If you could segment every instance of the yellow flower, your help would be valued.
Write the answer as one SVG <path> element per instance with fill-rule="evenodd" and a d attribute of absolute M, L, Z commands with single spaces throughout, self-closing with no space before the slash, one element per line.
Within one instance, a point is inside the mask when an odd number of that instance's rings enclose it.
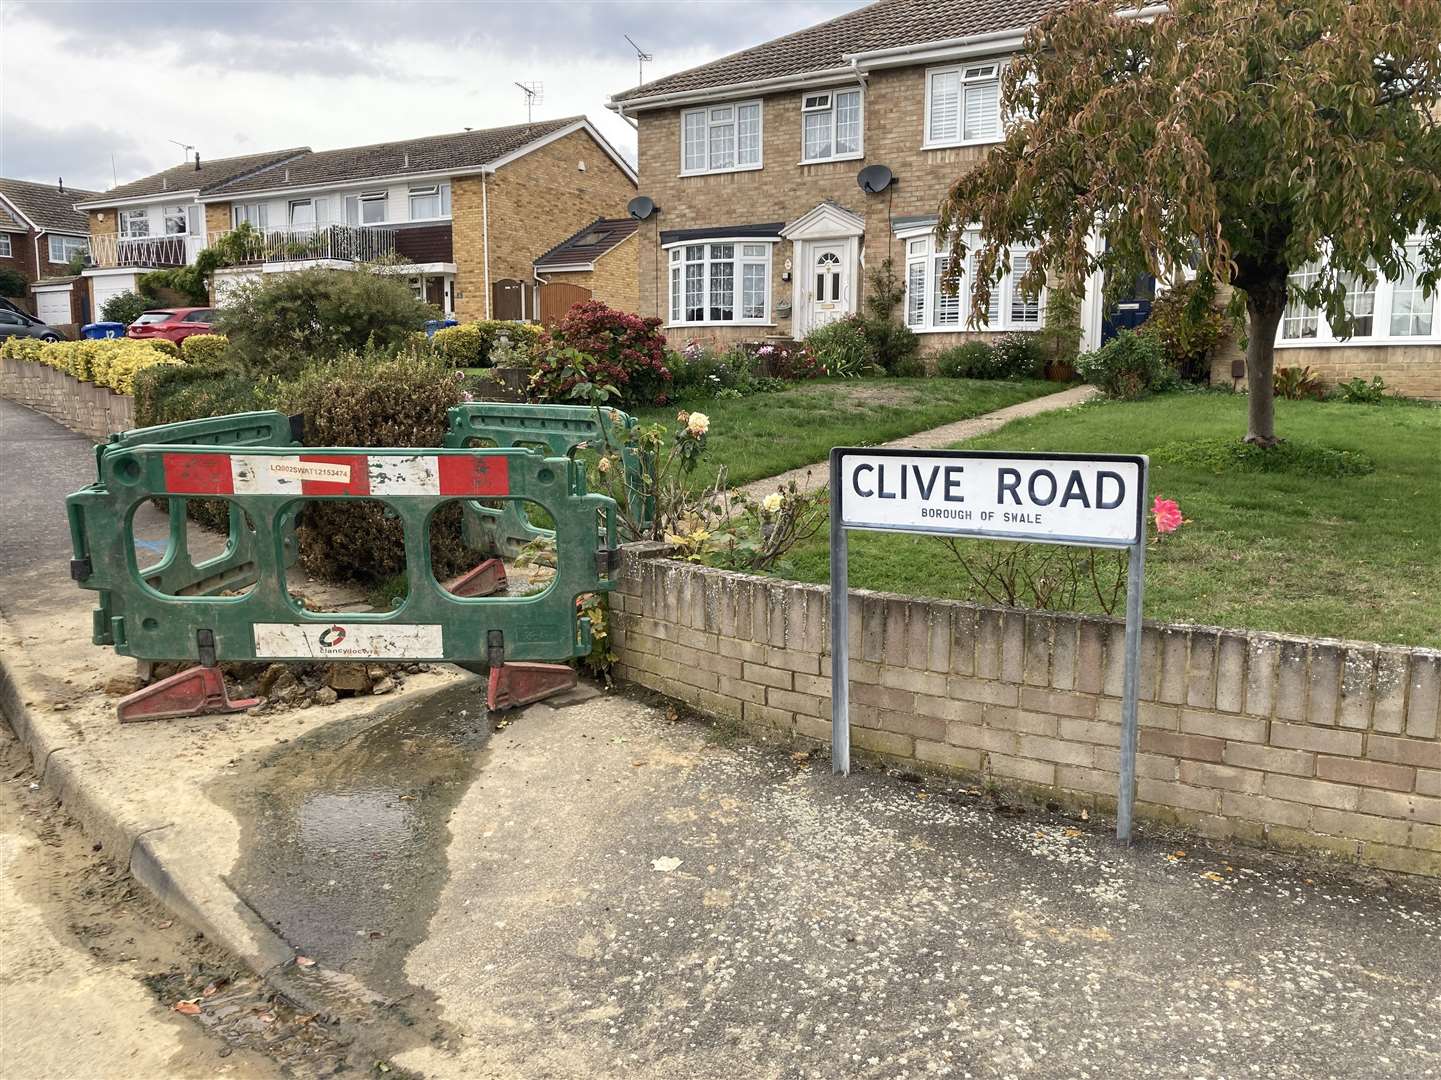
<path fill-rule="evenodd" d="M 687 421 L 687 427 L 691 434 L 697 437 L 705 435 L 708 431 L 710 421 L 706 414 L 698 412 L 691 412 Z"/>
<path fill-rule="evenodd" d="M 783 502 L 783 498 L 781 494 L 777 492 L 766 496 L 762 502 L 763 509 L 768 513 L 774 513 L 781 509 Z"/>
<path fill-rule="evenodd" d="M 611 467 L 611 463 L 609 458 L 601 458 L 597 463 L 597 470 L 603 474 L 608 473 Z"/>

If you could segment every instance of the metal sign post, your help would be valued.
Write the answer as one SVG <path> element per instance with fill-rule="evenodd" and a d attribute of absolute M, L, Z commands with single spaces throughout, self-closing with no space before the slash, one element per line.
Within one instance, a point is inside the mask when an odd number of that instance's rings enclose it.
<path fill-rule="evenodd" d="M 832 664 L 832 761 L 834 774 L 849 774 L 848 529 L 1131 549 L 1128 568 L 1117 836 L 1124 844 L 1130 842 L 1134 807 L 1140 641 L 1145 553 L 1144 501 L 1147 484 L 1148 457 L 1135 455 L 865 449 L 837 447 L 830 455 L 830 600 Z"/>

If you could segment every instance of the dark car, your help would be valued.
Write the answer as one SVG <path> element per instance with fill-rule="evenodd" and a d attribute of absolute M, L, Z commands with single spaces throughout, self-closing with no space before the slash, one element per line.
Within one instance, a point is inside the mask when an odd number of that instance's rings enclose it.
<path fill-rule="evenodd" d="M 184 308 L 156 309 L 144 312 L 127 330 L 127 337 L 138 339 L 162 338 L 178 344 L 185 338 L 193 335 L 212 333 L 212 323 L 216 315 L 215 308 Z"/>
<path fill-rule="evenodd" d="M 0 338 L 13 337 L 30 337 L 52 342 L 61 340 L 61 335 L 47 324 L 36 318 L 8 305 L 0 311 Z"/>

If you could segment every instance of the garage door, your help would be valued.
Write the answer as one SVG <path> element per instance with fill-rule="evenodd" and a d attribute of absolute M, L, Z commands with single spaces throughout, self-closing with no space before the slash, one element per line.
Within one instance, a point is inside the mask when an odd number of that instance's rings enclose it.
<path fill-rule="evenodd" d="M 94 294 L 94 317 L 97 321 L 105 304 L 112 297 L 135 288 L 136 276 L 132 274 L 97 276 L 92 279 Z"/>
<path fill-rule="evenodd" d="M 36 314 L 41 320 L 50 325 L 59 325 L 69 323 L 72 317 L 71 306 L 71 292 L 69 288 L 58 290 L 35 290 Z"/>

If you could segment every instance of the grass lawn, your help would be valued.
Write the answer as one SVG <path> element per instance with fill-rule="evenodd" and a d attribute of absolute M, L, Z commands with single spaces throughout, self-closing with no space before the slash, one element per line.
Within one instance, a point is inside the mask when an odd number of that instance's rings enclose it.
<path fill-rule="evenodd" d="M 934 378 L 886 379 L 820 380 L 794 384 L 783 390 L 730 400 L 684 398 L 669 406 L 632 410 L 641 420 L 673 423 L 678 410 L 703 411 L 711 420 L 708 455 L 697 471 L 698 478 L 712 481 L 719 466 L 725 465 L 729 484 L 738 485 L 769 477 L 790 469 L 825 461 L 833 445 L 873 445 L 1068 388 L 1063 384 L 1039 381 L 1005 382 Z"/>
<path fill-rule="evenodd" d="M 1231 473 L 1220 475 L 1199 466 L 1152 463 L 1150 493 L 1176 499 L 1190 523 L 1148 551 L 1145 613 L 1148 618 L 1395 643 L 1441 647 L 1441 409 L 1405 404 L 1373 406 L 1277 401 L 1277 432 L 1285 439 L 1367 453 L 1377 468 L 1368 475 L 1337 478 L 1297 473 Z M 1215 393 L 1174 394 L 1136 403 L 1096 403 L 1015 422 L 992 434 L 965 443 L 966 448 L 1089 452 L 1149 453 L 1170 442 L 1244 435 L 1246 398 Z M 852 533 L 849 567 L 853 586 L 927 596 L 982 600 L 940 541 L 912 536 Z M 825 532 L 791 559 L 792 576 L 817 583 L 829 580 Z"/>

